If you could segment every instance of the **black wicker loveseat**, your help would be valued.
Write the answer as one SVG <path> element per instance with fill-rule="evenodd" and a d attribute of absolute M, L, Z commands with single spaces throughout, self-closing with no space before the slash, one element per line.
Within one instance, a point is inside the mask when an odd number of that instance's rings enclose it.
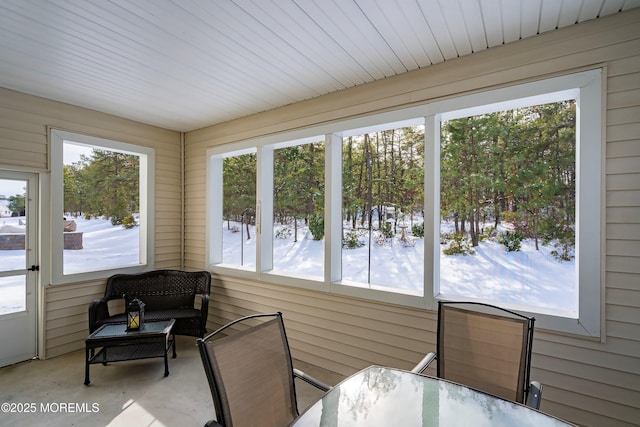
<path fill-rule="evenodd" d="M 189 272 L 177 270 L 156 270 L 137 274 L 117 274 L 112 276 L 107 280 L 105 296 L 92 302 L 89 307 L 89 329 L 91 333 L 105 323 L 125 323 L 124 305 L 136 297 L 145 304 L 145 321 L 177 319 L 172 332 L 177 335 L 185 335 L 197 337 L 203 337 L 206 333 L 211 276 L 209 272 L 205 271 Z M 200 301 L 199 309 L 195 303 L 196 295 Z M 119 304 L 113 300 L 121 300 Z"/>

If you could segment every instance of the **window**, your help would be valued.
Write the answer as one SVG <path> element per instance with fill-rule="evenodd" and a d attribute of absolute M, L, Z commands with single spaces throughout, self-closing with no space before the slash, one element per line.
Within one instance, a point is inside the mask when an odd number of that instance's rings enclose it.
<path fill-rule="evenodd" d="M 253 140 L 209 150 L 209 257 L 212 270 L 277 283 L 435 310 L 437 299 L 462 299 L 488 302 L 536 315 L 538 327 L 591 336 L 600 336 L 602 144 L 601 70 L 596 70 L 466 96 Z M 248 277 L 241 263 L 228 263 L 222 255 L 223 194 L 223 159 L 249 153 L 255 156 L 255 172 L 244 172 L 246 196 L 236 195 L 234 200 L 255 198 L 255 232 L 255 262 Z M 320 166 L 324 161 L 324 181 Z"/>
<path fill-rule="evenodd" d="M 222 168 L 219 182 L 222 186 L 222 220 L 217 225 L 221 230 L 222 253 L 218 256 L 219 262 L 228 265 L 255 271 L 256 261 L 256 153 L 246 153 L 215 159 L 217 166 Z"/>
<path fill-rule="evenodd" d="M 423 296 L 424 292 L 423 232 L 424 222 L 424 132 L 423 119 L 418 119 L 415 124 L 406 123 L 405 127 L 397 128 L 369 129 L 362 133 L 343 137 L 342 172 L 342 285 L 361 286 L 387 291 Z"/>
<path fill-rule="evenodd" d="M 576 164 L 575 99 L 442 121 L 440 141 L 440 249 L 439 254 L 440 276 L 439 290 L 443 294 L 515 304 L 535 306 L 539 310 L 565 312 L 567 316 L 577 317 L 578 293 L 575 253 L 576 211 Z"/>
<path fill-rule="evenodd" d="M 319 138 L 315 142 L 298 143 L 274 149 L 273 156 L 273 231 L 272 272 L 281 275 L 304 277 L 313 280 L 324 280 L 324 169 L 325 165 L 324 146 L 324 138 Z"/>
<path fill-rule="evenodd" d="M 54 284 L 103 276 L 105 270 L 141 271 L 153 265 L 151 253 L 153 236 L 151 232 L 153 183 L 153 150 L 145 147 L 52 129 L 51 133 L 52 161 L 52 198 L 51 203 L 52 251 Z"/>
<path fill-rule="evenodd" d="M 480 300 L 534 314 L 542 327 L 593 336 L 600 336 L 600 302 L 601 224 L 600 213 L 602 141 L 601 130 L 601 71 L 592 71 L 494 91 L 431 105 L 434 114 L 426 120 L 432 140 L 432 177 L 428 190 L 434 194 L 434 208 L 428 211 L 429 237 L 432 244 L 433 299 Z"/>

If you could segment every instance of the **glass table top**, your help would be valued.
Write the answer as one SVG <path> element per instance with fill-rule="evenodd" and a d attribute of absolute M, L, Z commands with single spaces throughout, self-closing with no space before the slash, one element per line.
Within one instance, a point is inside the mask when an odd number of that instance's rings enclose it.
<path fill-rule="evenodd" d="M 172 319 L 171 320 L 153 321 L 145 322 L 143 328 L 137 331 L 127 331 L 127 327 L 126 324 L 107 324 L 95 331 L 89 338 L 95 338 L 116 337 L 120 336 L 143 335 L 161 333 L 174 324 L 176 320 Z"/>
<path fill-rule="evenodd" d="M 300 416 L 292 425 L 297 426 L 364 426 L 369 427 L 394 425 L 399 426 L 451 426 L 498 427 L 529 426 L 533 427 L 558 426 L 572 425 L 525 406 L 482 393 L 457 384 L 405 371 L 382 367 L 373 366 L 357 373 L 335 387 Z"/>

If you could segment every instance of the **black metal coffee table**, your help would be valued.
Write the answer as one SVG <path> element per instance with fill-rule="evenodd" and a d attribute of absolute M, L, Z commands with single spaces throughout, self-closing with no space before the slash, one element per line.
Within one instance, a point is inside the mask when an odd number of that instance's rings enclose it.
<path fill-rule="evenodd" d="M 168 351 L 173 348 L 172 358 L 176 358 L 175 337 L 172 333 L 172 329 L 175 323 L 175 319 L 163 321 L 146 321 L 142 330 L 127 332 L 125 324 L 105 324 L 93 332 L 85 341 L 86 348 L 85 385 L 90 385 L 89 365 L 100 363 L 104 365 L 111 362 L 150 358 L 164 357 L 165 371 L 164 376 L 169 376 L 168 363 Z M 95 348 L 101 348 L 96 354 Z"/>

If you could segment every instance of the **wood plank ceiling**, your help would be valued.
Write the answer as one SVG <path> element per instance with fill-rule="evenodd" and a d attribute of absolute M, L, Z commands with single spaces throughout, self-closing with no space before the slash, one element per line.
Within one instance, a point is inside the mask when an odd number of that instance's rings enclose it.
<path fill-rule="evenodd" d="M 0 0 L 0 86 L 124 117 L 173 130 L 187 131 L 263 111 L 420 68 L 542 33 L 640 6 L 640 0 L 210 0 Z"/>

